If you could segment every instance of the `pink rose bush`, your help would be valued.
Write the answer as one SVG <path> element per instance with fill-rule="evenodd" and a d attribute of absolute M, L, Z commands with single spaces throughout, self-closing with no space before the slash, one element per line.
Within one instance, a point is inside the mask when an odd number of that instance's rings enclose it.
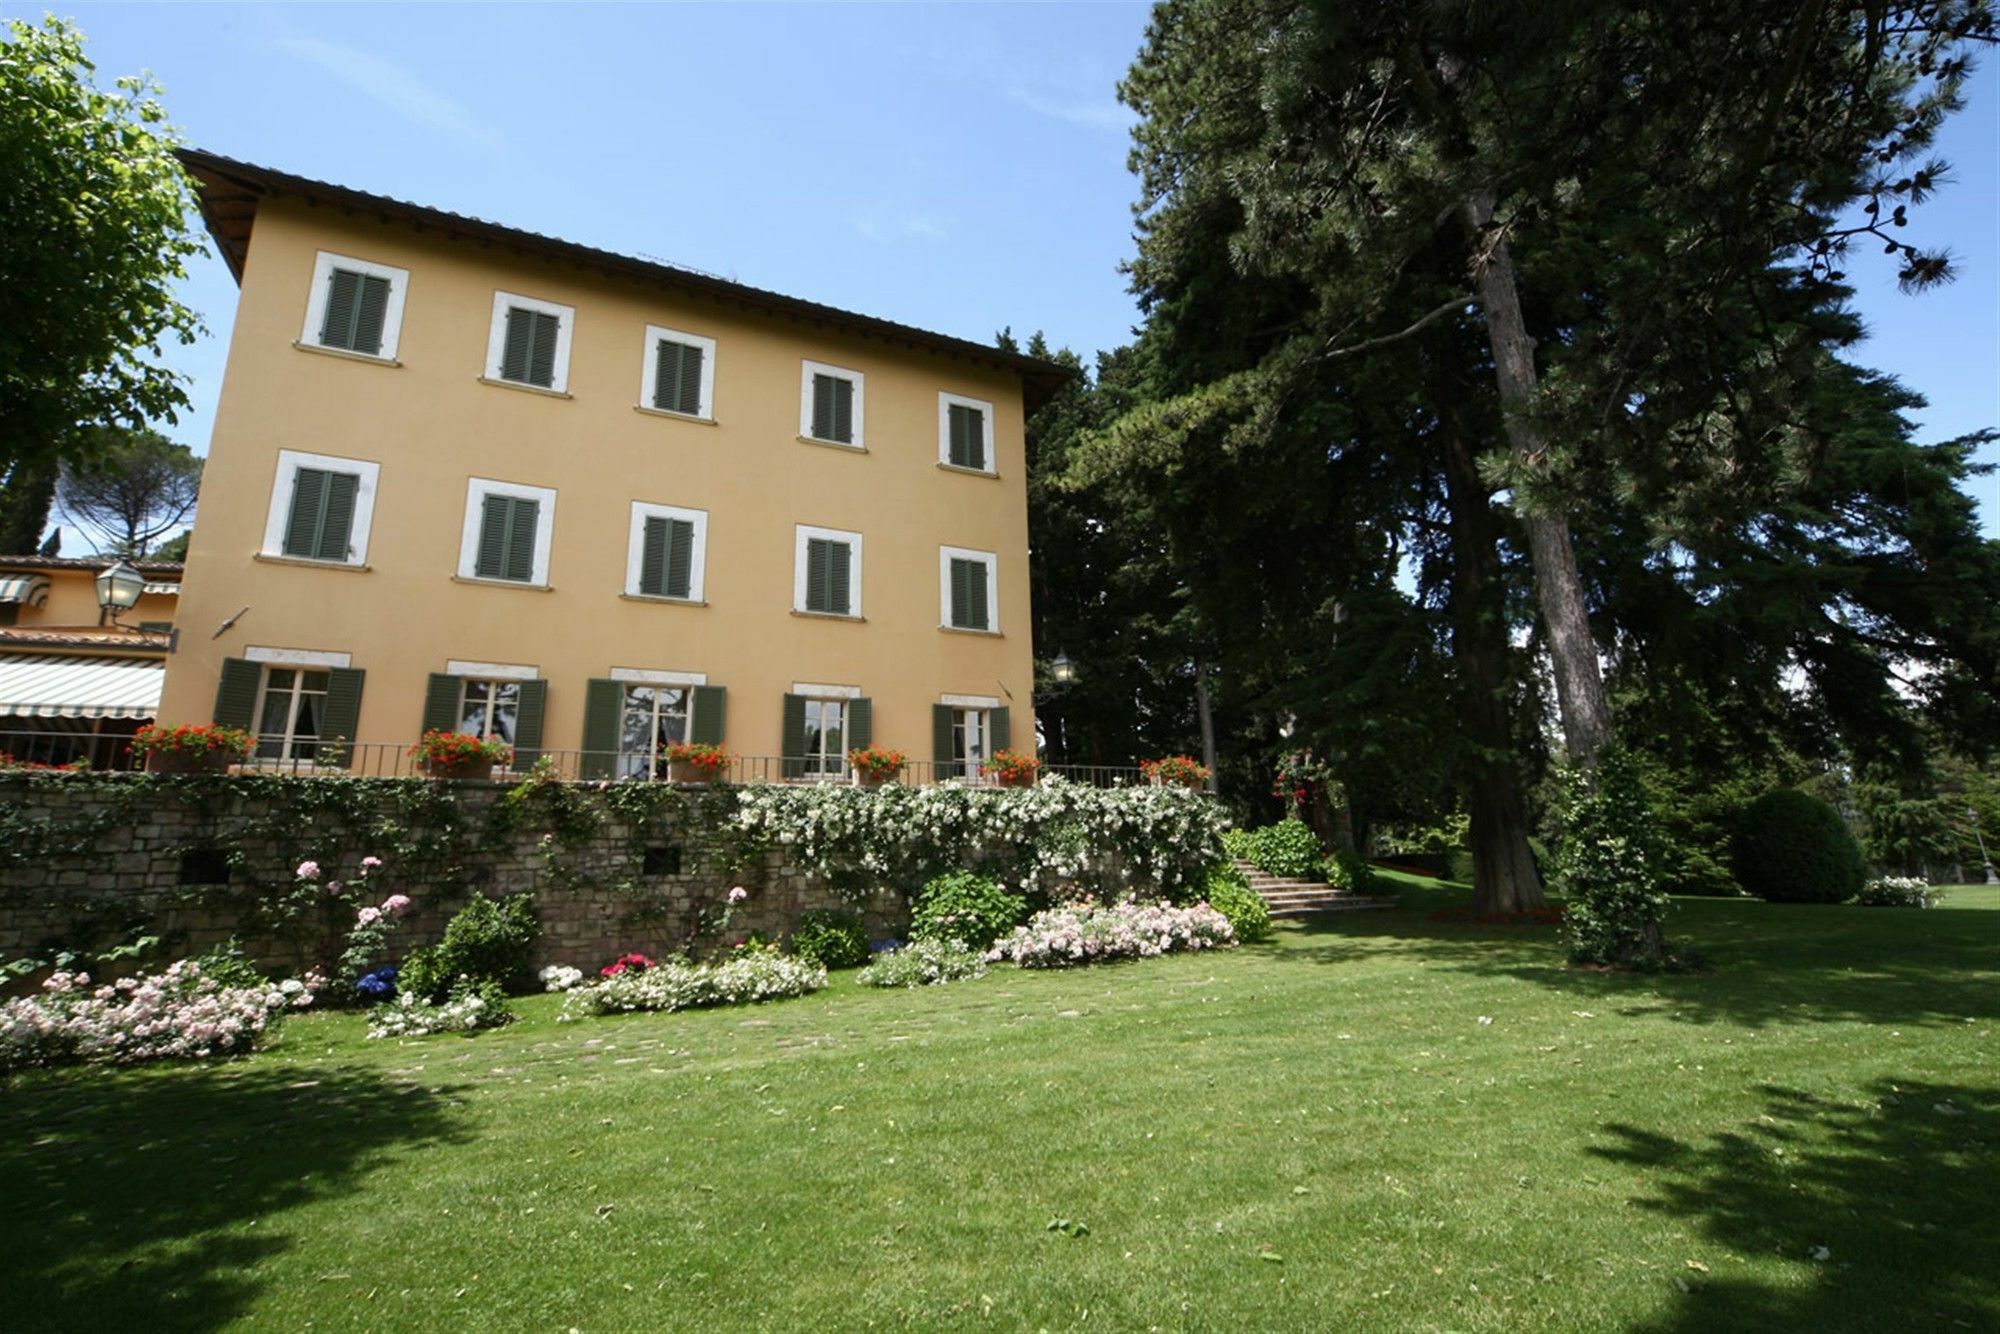
<path fill-rule="evenodd" d="M 204 973 L 198 962 L 184 959 L 156 975 L 121 978 L 109 984 L 94 985 L 87 973 L 60 971 L 48 978 L 38 995 L 14 999 L 0 1006 L 0 1071 L 28 1066 L 87 1062 L 126 1064 L 165 1059 L 208 1059 L 247 1053 L 291 1009 L 309 1007 L 321 982 L 317 977 L 251 986 L 230 987 Z"/>
<path fill-rule="evenodd" d="M 1023 967 L 1064 967 L 1235 945 L 1236 936 L 1227 918 L 1203 902 L 1179 909 L 1166 903 L 1142 904 L 1128 900 L 1108 905 L 1091 903 L 1054 908 L 1036 914 L 1028 923 L 997 942 L 987 957 L 991 960 L 1011 960 Z"/>

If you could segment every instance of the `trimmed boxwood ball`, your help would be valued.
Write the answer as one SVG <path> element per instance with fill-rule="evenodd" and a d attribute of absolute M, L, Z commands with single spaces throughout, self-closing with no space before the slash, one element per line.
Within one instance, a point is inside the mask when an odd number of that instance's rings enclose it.
<path fill-rule="evenodd" d="M 1767 792 L 1746 806 L 1739 818 L 1732 844 L 1733 869 L 1738 882 L 1750 893 L 1773 902 L 1841 903 L 1859 893 L 1867 877 L 1867 863 L 1854 837 L 1837 810 L 1827 802 L 1794 788 Z"/>

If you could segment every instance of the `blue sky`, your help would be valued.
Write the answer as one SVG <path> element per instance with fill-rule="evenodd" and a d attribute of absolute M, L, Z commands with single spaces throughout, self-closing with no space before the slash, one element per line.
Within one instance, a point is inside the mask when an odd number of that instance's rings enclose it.
<path fill-rule="evenodd" d="M 1137 316 L 1118 266 L 1130 254 L 1133 181 L 1124 168 L 1129 121 L 1114 86 L 1140 42 L 1148 11 L 1142 3 L 1062 5 L 398 6 L 83 4 L 64 9 L 82 25 L 102 80 L 146 68 L 165 85 L 168 111 L 192 144 L 252 162 L 669 262 L 971 339 L 1038 329 L 1085 354 L 1126 341 Z M 1901 296 L 1884 256 L 1858 254 L 1848 268 L 1872 336 L 1856 359 L 1899 376 L 1932 402 L 1920 421 L 1927 440 L 2000 424 L 2000 60 L 1989 60 L 1940 146 L 1958 180 L 1916 214 L 1913 231 L 1959 256 L 1960 280 L 1923 296 Z M 190 378 L 195 407 L 169 433 L 204 451 L 236 294 L 225 268 L 213 257 L 196 264 L 184 291 L 212 335 L 173 359 Z M 2000 477 L 1977 484 L 1988 532 L 2000 534 Z"/>

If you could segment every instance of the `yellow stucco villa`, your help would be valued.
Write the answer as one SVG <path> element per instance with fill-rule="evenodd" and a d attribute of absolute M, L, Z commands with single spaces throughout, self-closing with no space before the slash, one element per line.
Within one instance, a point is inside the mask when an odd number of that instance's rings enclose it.
<path fill-rule="evenodd" d="M 215 720 L 252 730 L 259 764 L 393 773 L 422 732 L 441 727 L 497 737 L 583 778 L 651 775 L 670 740 L 714 741 L 740 756 L 737 778 L 840 777 L 847 749 L 872 743 L 908 752 L 916 779 L 976 774 L 982 756 L 1034 742 L 1024 415 L 1062 381 L 1059 366 L 683 270 L 189 151 L 205 221 L 241 290 L 159 711 L 163 723 Z"/>

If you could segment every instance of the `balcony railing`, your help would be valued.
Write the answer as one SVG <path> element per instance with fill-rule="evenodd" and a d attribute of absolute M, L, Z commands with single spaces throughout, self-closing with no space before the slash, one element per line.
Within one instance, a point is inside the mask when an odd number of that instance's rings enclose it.
<path fill-rule="evenodd" d="M 296 746 L 291 756 L 254 756 L 232 770 L 247 773 L 333 777 L 428 777 L 408 744 L 366 743 L 343 745 Z M 492 779 L 514 783 L 527 776 L 534 758 L 544 759 L 555 776 L 566 781 L 672 781 L 665 758 L 644 753 L 546 749 L 520 756 L 511 767 L 494 769 Z M 89 769 L 135 769 L 130 736 L 94 736 L 86 733 L 0 732 L 0 752 L 15 761 L 58 767 L 80 762 Z M 842 761 L 834 772 L 820 772 L 815 761 L 769 756 L 734 756 L 710 781 L 725 784 L 828 782 L 860 785 L 863 780 Z M 896 780 L 908 786 L 947 783 L 991 787 L 1000 785 L 995 776 L 961 773 L 962 766 L 911 759 Z M 1127 766 L 1070 765 L 1042 767 L 1041 773 L 1096 787 L 1139 785 L 1147 781 L 1138 768 Z"/>

